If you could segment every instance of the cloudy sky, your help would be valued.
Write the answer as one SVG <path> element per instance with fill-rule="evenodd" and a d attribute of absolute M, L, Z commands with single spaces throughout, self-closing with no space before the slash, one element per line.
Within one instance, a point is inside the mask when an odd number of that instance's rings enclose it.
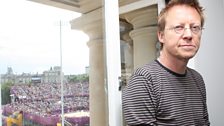
<path fill-rule="evenodd" d="M 85 67 L 89 65 L 88 57 L 89 54 L 87 45 L 88 37 L 87 35 L 80 31 L 72 30 L 70 26 L 69 21 L 75 18 L 80 16 L 80 14 L 65 10 L 40 4 L 34 2 L 23 0 L 6 0 L 1 2 L 0 7 L 0 17 L 1 15 L 0 28 L 0 73 L 2 74 L 6 73 L 8 67 L 12 67 L 14 73 L 19 74 L 24 73 L 40 73 L 44 70 L 49 70 L 51 66 L 60 66 L 60 27 L 59 23 L 61 19 L 63 25 L 62 28 L 61 41 L 62 39 L 62 60 L 63 72 L 66 74 L 79 74 L 85 72 Z"/>

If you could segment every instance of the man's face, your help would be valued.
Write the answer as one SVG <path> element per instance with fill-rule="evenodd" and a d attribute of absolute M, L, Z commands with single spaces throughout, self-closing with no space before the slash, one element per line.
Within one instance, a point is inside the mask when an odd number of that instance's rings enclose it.
<path fill-rule="evenodd" d="M 201 34 L 201 20 L 200 16 L 197 11 L 193 8 L 187 6 L 179 5 L 180 6 L 175 6 L 171 8 L 168 12 L 166 19 L 166 24 L 165 28 L 163 32 L 158 33 L 158 37 L 161 43 L 163 43 L 163 47 L 162 52 L 163 53 L 170 58 L 176 58 L 182 60 L 188 60 L 194 56 L 198 50 L 200 45 Z M 198 31 L 197 32 L 198 27 L 200 30 Z M 191 31 L 193 30 L 194 32 Z"/>

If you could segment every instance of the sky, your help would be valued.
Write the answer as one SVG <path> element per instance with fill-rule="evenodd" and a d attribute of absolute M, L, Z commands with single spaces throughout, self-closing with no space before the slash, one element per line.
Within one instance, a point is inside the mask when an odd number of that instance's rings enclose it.
<path fill-rule="evenodd" d="M 0 74 L 5 74 L 7 70 L 7 67 L 12 67 L 14 74 L 29 73 L 33 74 L 36 73 L 41 73 L 46 70 L 48 70 L 52 67 L 56 66 L 60 66 L 60 41 L 62 44 L 62 70 L 66 75 L 73 74 L 80 74 L 85 73 L 85 67 L 89 65 L 89 50 L 87 45 L 88 37 L 86 34 L 81 31 L 76 30 L 72 30 L 69 21 L 78 17 L 82 15 L 81 14 L 70 11 L 33 2 L 24 0 L 6 0 L 1 2 L 0 7 L 0 18 L 1 16 L 0 25 Z M 61 35 L 60 32 L 60 21 L 62 22 L 61 31 Z"/>

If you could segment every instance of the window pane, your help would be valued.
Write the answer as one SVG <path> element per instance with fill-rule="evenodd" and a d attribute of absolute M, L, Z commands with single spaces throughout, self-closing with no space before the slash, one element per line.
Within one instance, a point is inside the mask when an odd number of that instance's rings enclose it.
<path fill-rule="evenodd" d="M 61 114 L 64 114 L 65 124 L 78 125 L 80 126 L 89 125 L 89 51 L 89 47 L 86 45 L 90 38 L 84 32 L 76 29 L 71 29 L 70 21 L 81 16 L 81 14 L 79 13 L 53 7 L 29 1 L 19 0 L 17 1 L 9 0 L 4 2 L 0 5 L 2 18 L 0 33 L 0 37 L 1 77 L 1 88 L 2 120 L 2 125 L 13 122 L 12 120 L 19 116 L 21 111 L 23 115 L 23 125 L 41 126 L 46 125 L 57 125 L 57 123 L 61 123 Z M 61 92 L 63 88 L 63 94 Z"/>

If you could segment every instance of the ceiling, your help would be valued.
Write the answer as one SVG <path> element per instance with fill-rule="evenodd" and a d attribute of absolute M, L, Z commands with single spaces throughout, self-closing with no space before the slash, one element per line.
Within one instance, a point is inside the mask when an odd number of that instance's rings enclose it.
<path fill-rule="evenodd" d="M 31 1 L 47 5 L 56 7 L 64 9 L 73 11 L 85 14 L 86 13 L 90 12 L 102 7 L 103 0 L 28 0 Z M 139 1 L 141 0 L 119 0 L 119 6 L 123 6 L 133 2 Z"/>
<path fill-rule="evenodd" d="M 86 13 L 90 12 L 96 9 L 101 7 L 102 5 L 102 0 L 28 0 L 31 1 L 47 5 L 56 7 L 64 9 L 73 11 L 85 14 Z"/>

